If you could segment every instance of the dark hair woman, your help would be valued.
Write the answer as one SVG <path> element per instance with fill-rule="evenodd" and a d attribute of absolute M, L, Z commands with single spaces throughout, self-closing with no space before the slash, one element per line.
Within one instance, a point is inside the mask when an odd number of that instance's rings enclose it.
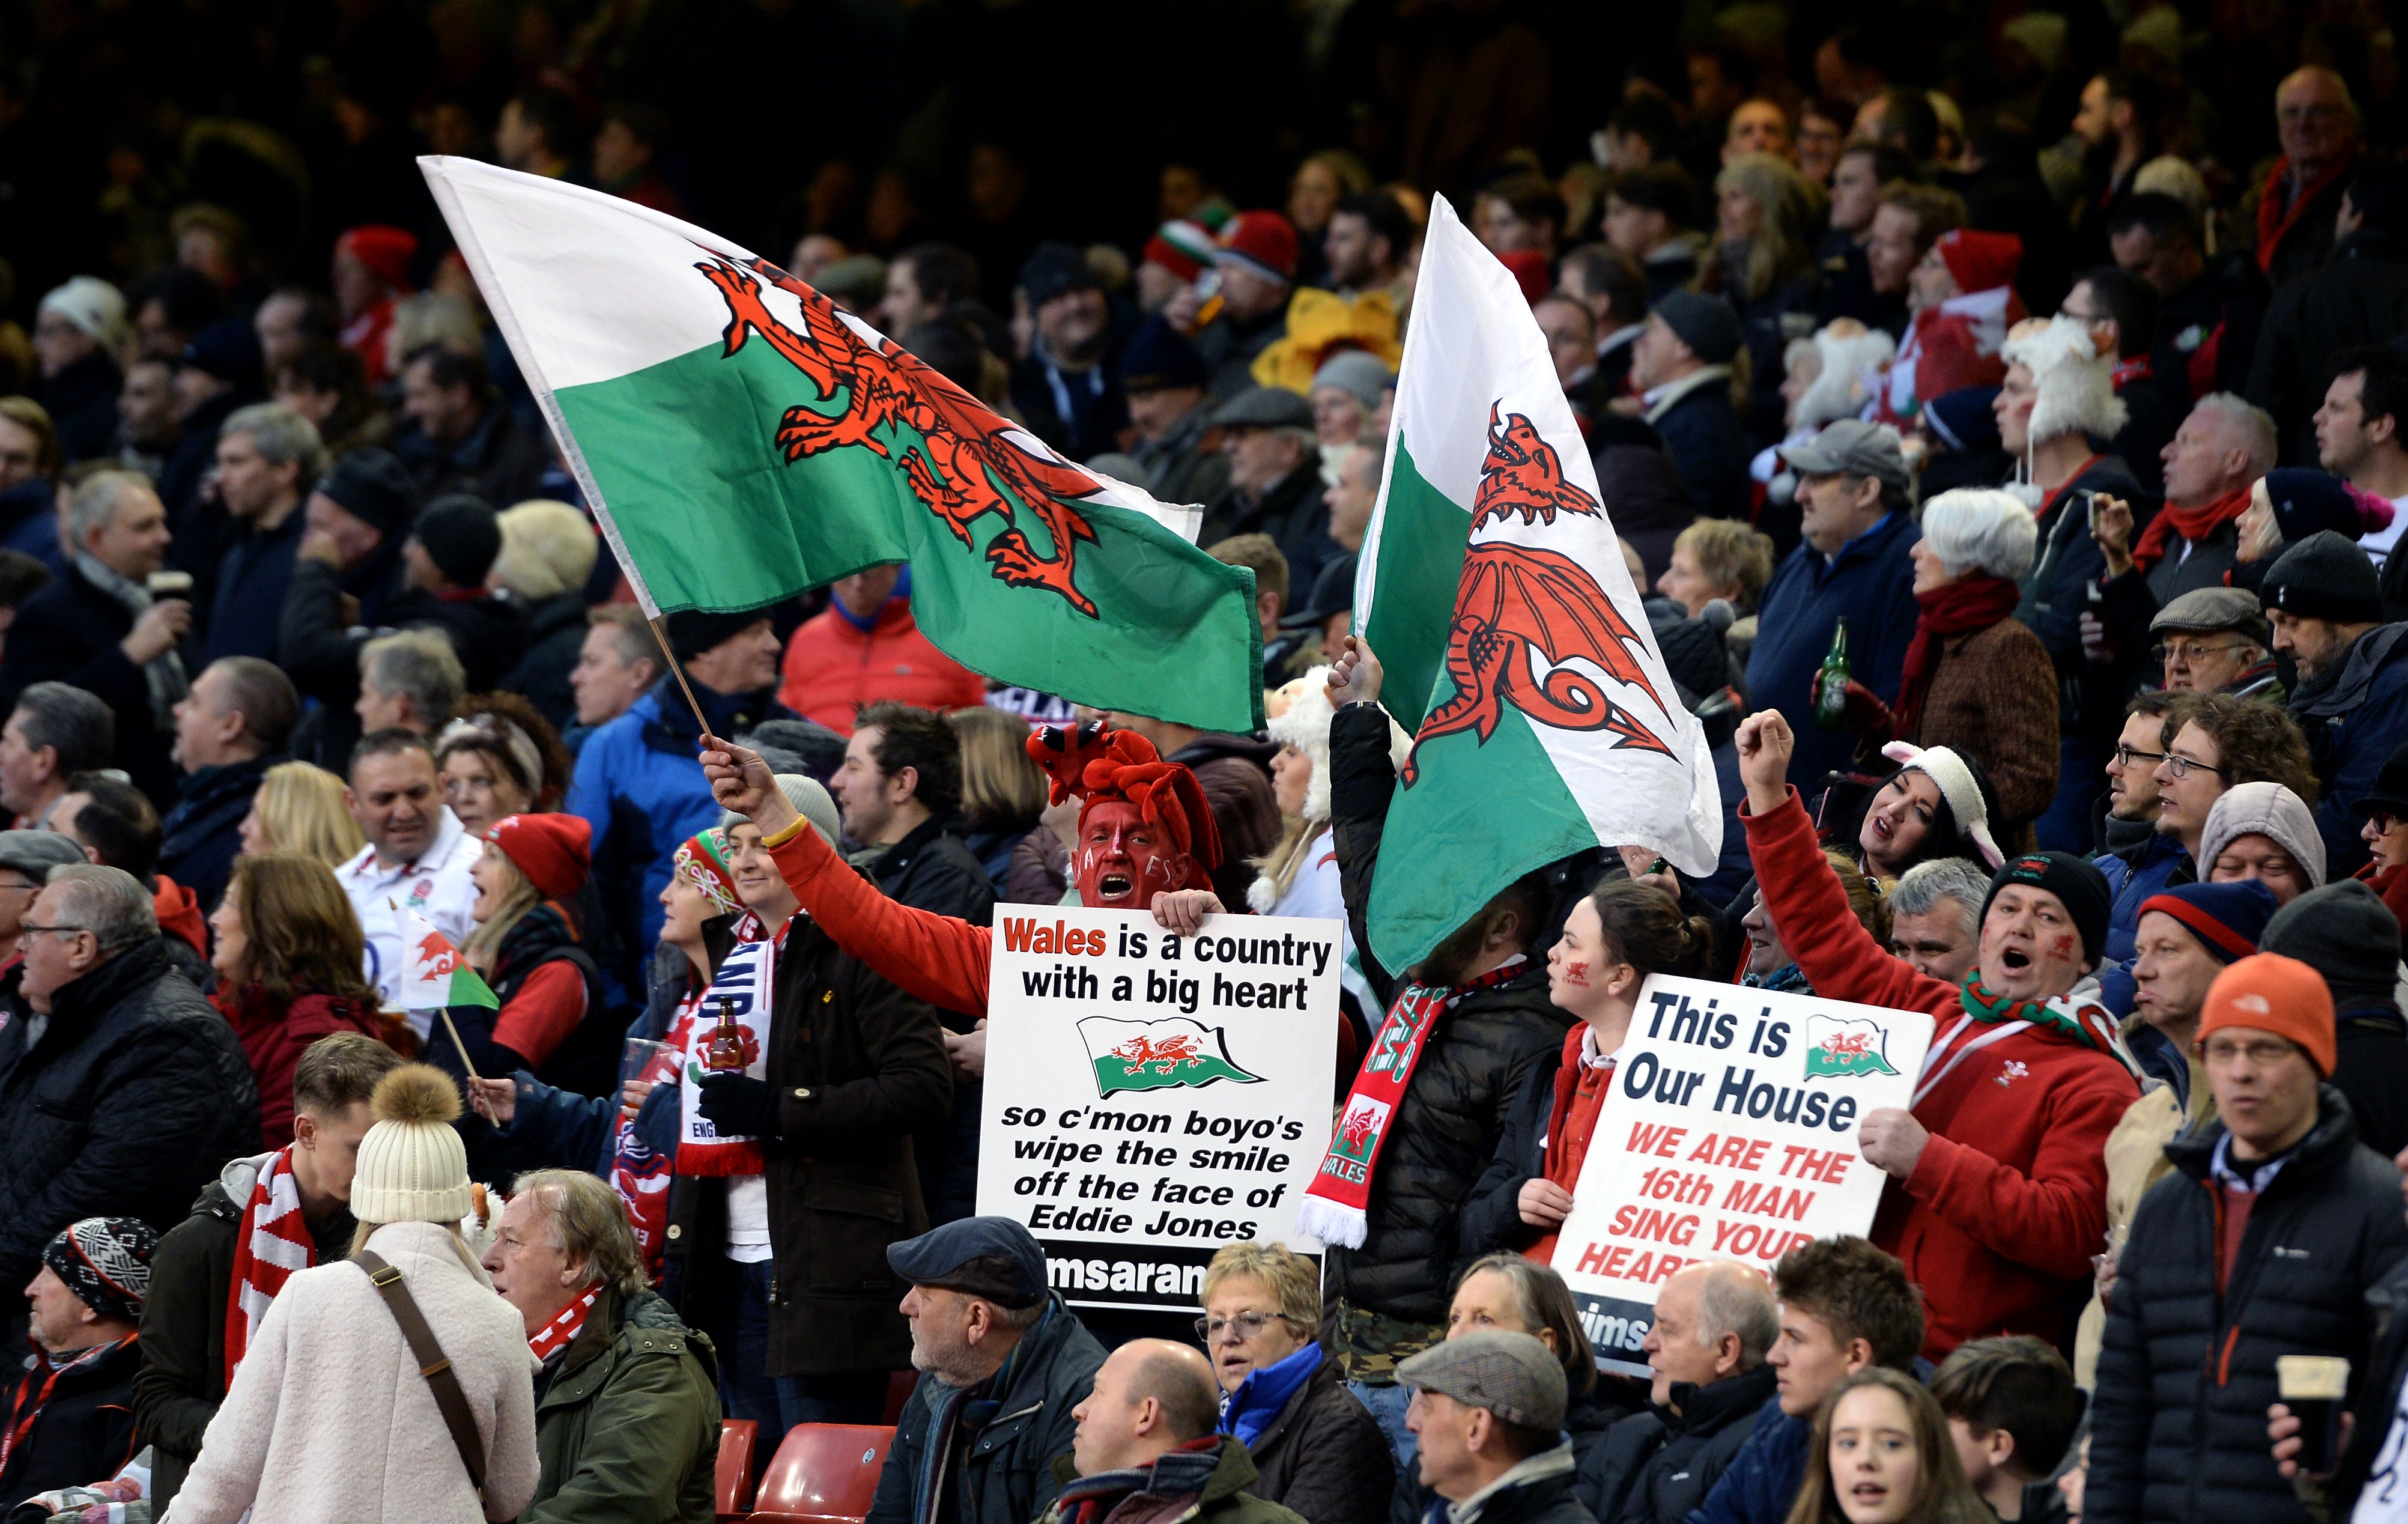
<path fill-rule="evenodd" d="M 1468 1247 L 1516 1249 L 1545 1264 L 1572 1201 L 1572 1188 L 1610 1093 L 1614 1062 L 1637 1009 L 1641 988 L 1650 974 L 1712 977 L 1714 941 L 1712 926 L 1701 917 L 1684 917 L 1672 897 L 1650 884 L 1621 878 L 1601 884 L 1573 908 L 1547 962 L 1554 1005 L 1579 1019 L 1568 1035 L 1559 1066 L 1549 1082 L 1529 1084 L 1501 1136 L 1496 1158 L 1464 1213 L 1464 1240 Z"/>
<path fill-rule="evenodd" d="M 258 1085 L 264 1146 L 279 1150 L 293 1141 L 294 1067 L 302 1051 L 322 1037 L 348 1029 L 379 1038 L 409 1057 L 416 1049 L 408 1028 L 380 1015 L 375 992 L 363 978 L 364 934 L 351 903 L 333 871 L 312 856 L 274 853 L 235 858 L 225 894 L 209 919 L 214 943 L 212 965 L 220 976 L 212 999 L 241 1042 Z"/>

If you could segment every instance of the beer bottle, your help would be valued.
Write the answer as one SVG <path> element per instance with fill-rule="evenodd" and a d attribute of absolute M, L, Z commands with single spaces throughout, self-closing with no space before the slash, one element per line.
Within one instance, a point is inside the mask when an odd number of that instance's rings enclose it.
<path fill-rule="evenodd" d="M 1847 647 L 1847 618 L 1842 615 L 1838 618 L 1833 640 L 1826 658 L 1816 675 L 1814 686 L 1814 719 L 1819 727 L 1840 729 L 1845 725 L 1846 691 L 1851 677 Z"/>
<path fill-rule="evenodd" d="M 703 1057 L 703 1067 L 710 1073 L 741 1073 L 747 1067 L 742 1029 L 737 1019 L 731 996 L 722 995 L 719 999 L 719 1022 L 707 1040 Z"/>

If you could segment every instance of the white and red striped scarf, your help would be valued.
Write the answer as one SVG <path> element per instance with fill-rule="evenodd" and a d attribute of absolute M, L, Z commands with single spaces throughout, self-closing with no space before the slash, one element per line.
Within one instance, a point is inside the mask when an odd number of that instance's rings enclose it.
<path fill-rule="evenodd" d="M 597 1300 L 602 1287 L 597 1284 L 537 1331 L 529 1340 L 530 1349 L 540 1362 L 548 1365 L 572 1343 Z"/>
<path fill-rule="evenodd" d="M 315 1250 L 292 1170 L 293 1144 L 268 1158 L 255 1181 L 237 1225 L 224 1344 L 224 1379 L 229 1390 L 236 1371 L 271 1302 L 293 1274 L 315 1264 Z"/>

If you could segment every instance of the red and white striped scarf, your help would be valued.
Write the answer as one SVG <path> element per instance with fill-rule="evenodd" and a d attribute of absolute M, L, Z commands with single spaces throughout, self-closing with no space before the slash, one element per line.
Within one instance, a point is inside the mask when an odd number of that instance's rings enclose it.
<path fill-rule="evenodd" d="M 548 1365 L 572 1343 L 597 1301 L 602 1286 L 596 1285 L 565 1309 L 529 1339 L 530 1349 L 540 1362 Z"/>
<path fill-rule="evenodd" d="M 293 1172 L 293 1144 L 268 1158 L 255 1181 L 237 1225 L 224 1344 L 224 1379 L 229 1390 L 236 1369 L 270 1304 L 293 1274 L 315 1264 L 315 1250 Z"/>

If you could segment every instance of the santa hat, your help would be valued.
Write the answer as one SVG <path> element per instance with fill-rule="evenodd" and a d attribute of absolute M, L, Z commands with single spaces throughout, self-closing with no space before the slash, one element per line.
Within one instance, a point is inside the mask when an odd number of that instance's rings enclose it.
<path fill-rule="evenodd" d="M 2086 323 L 2059 315 L 2042 323 L 2023 324 L 2002 346 L 2001 356 L 2010 366 L 2022 365 L 2032 372 L 2037 396 L 2028 431 L 2028 445 L 2075 433 L 2109 439 L 2120 432 L 2129 418 L 2126 404 L 2114 393 L 2114 356 L 2098 353 Z"/>
<path fill-rule="evenodd" d="M 1961 292 L 1969 294 L 2013 284 L 2023 254 L 2023 241 L 2015 235 L 1960 228 L 1942 233 L 1935 244 Z"/>
<path fill-rule="evenodd" d="M 412 233 L 394 226 L 370 224 L 351 228 L 338 237 L 336 252 L 353 256 L 388 285 L 403 291 L 413 289 L 408 269 L 417 252 L 418 240 Z"/>
<path fill-rule="evenodd" d="M 1090 721 L 1070 731 L 1049 726 L 1031 735 L 1025 748 L 1050 778 L 1050 802 L 1058 805 L 1075 795 L 1082 799 L 1081 821 L 1097 802 L 1124 802 L 1135 805 L 1145 822 L 1168 831 L 1178 851 L 1191 855 L 1190 877 L 1182 888 L 1211 888 L 1210 870 L 1222 865 L 1223 852 L 1216 824 L 1195 774 L 1183 764 L 1163 761 L 1151 741 L 1137 733 Z"/>
<path fill-rule="evenodd" d="M 575 895 L 585 882 L 590 870 L 591 826 L 582 816 L 564 813 L 531 813 L 508 816 L 485 831 L 486 840 L 494 843 L 546 899 L 560 900 Z"/>

